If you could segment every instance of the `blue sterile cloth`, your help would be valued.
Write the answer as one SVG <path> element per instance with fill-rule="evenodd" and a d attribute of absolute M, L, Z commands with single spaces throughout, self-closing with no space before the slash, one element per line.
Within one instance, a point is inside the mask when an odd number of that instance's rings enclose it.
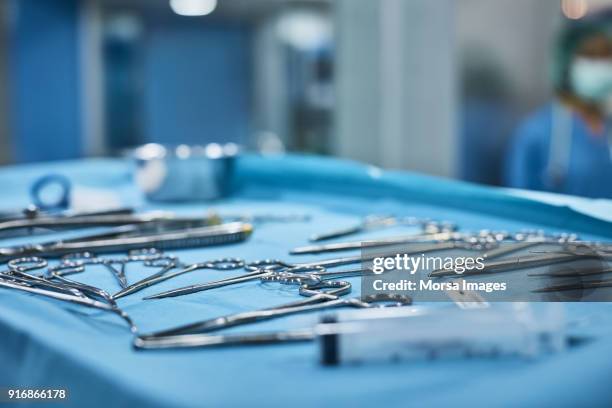
<path fill-rule="evenodd" d="M 0 288 L 0 386 L 27 386 L 68 388 L 71 406 L 279 406 L 411 406 L 544 406 L 609 405 L 612 400 L 612 305 L 605 303 L 568 304 L 568 318 L 574 332 L 593 341 L 563 353 L 532 361 L 508 359 L 484 360 L 423 361 L 328 368 L 319 365 L 317 345 L 309 343 L 269 346 L 157 351 L 136 351 L 131 348 L 132 336 L 122 321 L 110 314 Z M 573 231 L 588 239 L 611 239 L 612 225 L 568 209 L 510 196 L 500 190 L 407 173 L 387 172 L 350 162 L 303 156 L 268 157 L 244 156 L 237 162 L 235 178 L 231 182 L 236 192 L 231 198 L 205 205 L 153 206 L 144 202 L 133 186 L 129 161 L 95 160 L 4 168 L 0 173 L 3 206 L 9 208 L 27 205 L 29 183 L 44 173 L 55 172 L 69 176 L 75 185 L 114 191 L 122 196 L 123 204 L 191 212 L 213 207 L 222 213 L 279 214 L 308 213 L 313 219 L 309 222 L 260 224 L 248 242 L 220 247 L 174 251 L 186 263 L 232 256 L 251 260 L 274 257 L 297 262 L 318 259 L 329 256 L 288 256 L 289 248 L 306 244 L 309 235 L 353 224 L 366 214 L 394 214 L 456 221 L 463 230 L 544 228 L 547 232 Z M 142 334 L 216 316 L 282 304 L 298 299 L 295 287 L 251 282 L 176 298 L 141 302 L 141 297 L 184 285 L 225 277 L 235 273 L 202 270 L 158 285 L 119 300 L 120 306 L 134 319 Z M 237 332 L 311 327 L 318 320 L 318 315 L 298 315 L 231 330 Z M 95 267 L 74 278 L 114 292 L 120 289 L 106 269 Z M 407 233 L 408 229 L 400 227 L 352 237 L 356 239 Z M 133 264 L 127 267 L 128 280 L 134 281 L 153 271 Z M 360 279 L 352 279 L 355 297 L 360 292 Z"/>

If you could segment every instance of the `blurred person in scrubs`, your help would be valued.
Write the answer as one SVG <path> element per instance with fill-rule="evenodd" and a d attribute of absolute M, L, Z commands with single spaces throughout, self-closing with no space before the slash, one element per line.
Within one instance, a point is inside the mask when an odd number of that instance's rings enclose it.
<path fill-rule="evenodd" d="M 612 9 L 567 23 L 560 35 L 555 57 L 554 81 L 556 98 L 552 103 L 527 118 L 517 129 L 510 151 L 506 175 L 508 185 L 512 187 L 540 190 L 599 198 L 612 198 Z"/>

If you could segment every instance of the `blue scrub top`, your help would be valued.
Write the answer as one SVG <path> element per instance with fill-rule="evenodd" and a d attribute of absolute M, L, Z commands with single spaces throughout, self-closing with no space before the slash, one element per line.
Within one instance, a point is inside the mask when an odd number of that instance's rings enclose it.
<path fill-rule="evenodd" d="M 572 112 L 569 123 L 571 130 L 568 139 L 570 141 L 569 150 L 563 164 L 565 168 L 560 177 L 553 177 L 549 171 L 549 166 L 554 117 L 553 104 L 549 104 L 524 120 L 515 133 L 509 153 L 506 172 L 506 181 L 509 186 L 519 188 L 550 191 L 567 194 L 598 198 L 612 198 L 612 161 L 608 137 L 604 134 L 594 134 L 580 117 Z M 608 125 L 607 132 L 611 131 Z"/>

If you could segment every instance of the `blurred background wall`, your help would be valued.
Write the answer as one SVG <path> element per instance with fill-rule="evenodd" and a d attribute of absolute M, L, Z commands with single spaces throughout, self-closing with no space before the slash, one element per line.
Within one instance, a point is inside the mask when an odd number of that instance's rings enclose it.
<path fill-rule="evenodd" d="M 505 149 L 515 128 L 523 117 L 550 100 L 552 89 L 549 75 L 551 68 L 551 55 L 555 36 L 562 18 L 559 0 L 462 0 L 456 4 L 456 50 L 458 57 L 457 78 L 459 89 L 458 114 L 461 122 L 457 132 L 459 161 L 456 170 L 458 176 L 466 180 L 492 184 L 501 183 Z"/>
<path fill-rule="evenodd" d="M 285 150 L 338 156 L 356 159 L 384 167 L 407 169 L 491 184 L 500 184 L 504 153 L 510 134 L 524 115 L 550 100 L 549 70 L 552 41 L 563 17 L 562 2 L 590 3 L 586 0 L 109 0 L 5 0 L 0 2 L 0 160 L 4 163 L 64 159 L 113 154 L 145 142 L 188 144 L 231 141 L 270 151 Z M 203 16 L 186 16 L 189 4 L 205 8 Z"/>

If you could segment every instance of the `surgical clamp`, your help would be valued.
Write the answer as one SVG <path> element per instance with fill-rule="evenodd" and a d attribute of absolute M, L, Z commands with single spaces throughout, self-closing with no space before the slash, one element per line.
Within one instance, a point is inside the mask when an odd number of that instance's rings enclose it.
<path fill-rule="evenodd" d="M 243 223 L 237 222 L 227 224 L 164 232 L 141 232 L 137 229 L 120 227 L 109 233 L 100 234 L 82 237 L 70 240 L 57 241 L 40 244 L 19 246 L 15 247 L 0 248 L 0 261 L 7 260 L 14 257 L 33 256 L 58 257 L 65 254 L 74 252 L 91 251 L 98 253 L 103 252 L 116 252 L 149 247 L 154 247 L 160 249 L 173 249 L 226 244 L 240 242 L 249 237 L 252 232 L 252 225 Z"/>
<path fill-rule="evenodd" d="M 30 231 L 34 229 L 57 230 L 108 226 L 137 225 L 151 225 L 158 228 L 162 227 L 166 228 L 175 227 L 189 228 L 216 225 L 222 223 L 218 217 L 181 217 L 171 212 L 155 211 L 144 213 L 134 214 L 132 209 L 118 209 L 98 212 L 84 213 L 76 213 L 68 215 L 51 215 L 47 214 L 30 216 L 14 219 L 10 219 L 0 222 L 0 237 L 14 230 L 26 229 Z"/>
<path fill-rule="evenodd" d="M 192 285 L 163 292 L 143 298 L 145 300 L 158 299 L 168 297 L 175 297 L 231 285 L 260 279 L 280 271 L 305 274 L 309 273 L 324 272 L 326 268 L 341 266 L 358 263 L 374 259 L 377 255 L 369 255 L 367 256 L 358 256 L 330 259 L 306 263 L 293 264 L 278 260 L 270 259 L 266 259 L 248 263 L 244 266 L 248 273 L 242 275 L 215 281 Z"/>
<path fill-rule="evenodd" d="M 300 285 L 299 294 L 309 298 L 305 300 L 251 312 L 246 312 L 207 320 L 151 334 L 138 336 L 133 343 L 136 348 L 149 349 L 189 346 L 194 337 L 199 337 L 201 332 L 209 332 L 295 314 L 316 311 L 345 306 L 361 308 L 384 307 L 375 303 L 383 303 L 387 306 L 401 306 L 410 305 L 412 301 L 410 297 L 403 295 L 392 295 L 382 294 L 361 298 L 344 299 L 340 297 L 351 292 L 351 284 L 344 281 L 332 281 L 307 284 Z"/>
<path fill-rule="evenodd" d="M 27 271 L 44 268 L 48 265 L 44 259 L 35 257 L 13 259 L 9 263 L 9 271 L 0 273 L 0 287 L 5 287 L 56 299 L 93 308 L 111 312 L 119 316 L 129 325 L 132 332 L 136 333 L 137 329 L 130 317 L 113 302 L 111 300 L 107 303 L 92 299 L 83 293 L 88 291 L 99 295 L 100 292 L 90 290 L 90 286 L 72 282 L 65 282 L 61 285 L 48 280 L 44 277 L 40 277 L 29 274 Z M 76 266 L 72 263 L 71 267 Z"/>
<path fill-rule="evenodd" d="M 117 299 L 123 297 L 159 283 L 196 270 L 207 269 L 222 271 L 238 269 L 244 267 L 244 261 L 236 258 L 224 258 L 216 260 L 192 264 L 181 270 L 170 274 L 165 274 L 178 266 L 177 262 L 172 261 L 164 266 L 163 266 L 161 271 L 153 275 L 139 281 L 117 293 L 112 298 Z"/>

